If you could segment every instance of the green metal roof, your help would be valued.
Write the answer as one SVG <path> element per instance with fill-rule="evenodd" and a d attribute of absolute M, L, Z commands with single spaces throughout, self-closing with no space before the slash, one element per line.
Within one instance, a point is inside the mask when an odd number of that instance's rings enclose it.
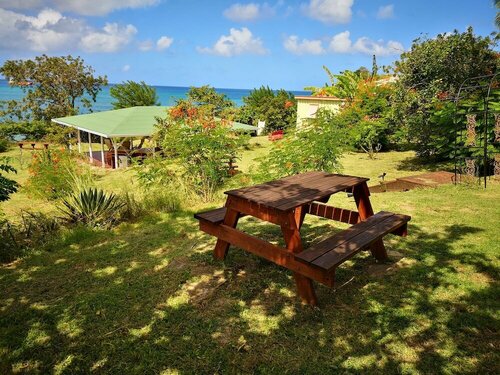
<path fill-rule="evenodd" d="M 127 108 L 65 117 L 52 119 L 53 122 L 63 125 L 72 127 L 108 138 L 123 137 L 144 137 L 153 135 L 156 122 L 155 117 L 166 117 L 166 110 L 170 107 L 162 106 L 139 106 Z M 235 130 L 251 132 L 257 130 L 257 127 L 252 126 L 236 122 L 233 122 L 232 128 Z"/>

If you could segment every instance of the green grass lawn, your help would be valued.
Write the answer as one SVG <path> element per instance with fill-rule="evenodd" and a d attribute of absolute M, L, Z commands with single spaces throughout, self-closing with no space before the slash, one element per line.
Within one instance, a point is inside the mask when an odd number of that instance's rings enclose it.
<path fill-rule="evenodd" d="M 372 194 L 372 203 L 376 211 L 390 210 L 411 215 L 408 238 L 386 237 L 391 261 L 378 265 L 367 253 L 360 254 L 337 270 L 337 286 L 332 289 L 317 285 L 319 309 L 300 305 L 291 272 L 236 248 L 231 248 L 226 262 L 214 261 L 211 254 L 215 240 L 199 231 L 192 214 L 201 207 L 193 205 L 176 214 L 151 214 L 131 223 L 123 223 L 111 231 L 67 230 L 55 242 L 11 264 L 0 266 L 0 373 L 252 373 L 500 373 L 500 324 L 498 223 L 500 216 L 500 183 L 492 182 L 487 189 L 451 185 L 402 193 Z M 361 154 L 349 154 L 343 159 L 344 173 L 368 176 L 376 183 L 376 176 L 385 171 L 390 179 L 416 173 L 412 153 L 390 152 L 372 160 Z M 302 231 L 305 243 L 312 243 L 344 226 L 316 218 L 307 218 Z M 281 241 L 279 228 L 246 218 L 240 224 L 247 231 L 271 241 Z M 98 182 L 110 188 L 127 187 L 134 178 L 131 172 L 109 171 Z M 20 192 L 2 206 L 11 215 L 21 207 L 37 209 L 48 204 L 31 200 Z M 256 156 L 265 154 L 268 143 L 263 139 L 254 139 L 264 147 L 255 146 L 246 152 L 239 165 L 242 170 L 249 168 Z M 331 200 L 344 207 L 354 207 L 354 203 L 342 193 Z M 25 171 L 20 170 L 19 179 L 26 178 Z"/>

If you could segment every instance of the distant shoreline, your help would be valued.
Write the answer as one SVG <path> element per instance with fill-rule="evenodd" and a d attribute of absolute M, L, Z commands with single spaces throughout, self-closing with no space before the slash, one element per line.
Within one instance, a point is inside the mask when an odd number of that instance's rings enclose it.
<path fill-rule="evenodd" d="M 150 85 L 156 89 L 161 105 L 168 106 L 174 105 L 176 100 L 186 98 L 187 93 L 192 86 L 188 87 L 178 86 L 162 86 Z M 112 104 L 113 98 L 110 96 L 109 89 L 117 84 L 116 83 L 103 86 L 102 90 L 97 96 L 96 101 L 92 106 L 92 111 L 102 111 L 112 109 Z M 24 95 L 23 88 L 10 86 L 7 80 L 0 79 L 0 101 L 15 100 L 20 100 Z M 214 89 L 219 93 L 224 94 L 238 106 L 243 106 L 243 97 L 248 96 L 253 89 L 216 88 Z M 311 95 L 310 91 L 285 90 L 295 95 Z M 89 112 L 81 109 L 80 114 Z"/>

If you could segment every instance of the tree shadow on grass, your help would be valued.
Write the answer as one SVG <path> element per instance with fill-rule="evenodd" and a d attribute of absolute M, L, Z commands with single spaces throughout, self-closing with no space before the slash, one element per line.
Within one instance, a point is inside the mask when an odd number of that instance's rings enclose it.
<path fill-rule="evenodd" d="M 397 170 L 419 171 L 426 170 L 433 172 L 436 171 L 448 171 L 453 172 L 454 168 L 452 162 L 443 162 L 432 161 L 426 160 L 417 156 L 409 157 L 400 161 L 396 167 Z"/>
<path fill-rule="evenodd" d="M 481 234 L 481 228 L 462 225 L 448 225 L 442 233 L 422 231 L 417 223 L 411 225 L 408 239 L 387 240 L 388 248 L 402 253 L 415 261 L 380 276 L 368 276 L 366 269 L 375 263 L 368 254 L 360 254 L 339 269 L 336 289 L 317 286 L 320 308 L 301 306 L 296 295 L 294 282 L 289 271 L 241 250 L 231 248 L 226 262 L 212 260 L 213 238 L 199 232 L 190 212 L 148 219 L 141 223 L 122 226 L 107 236 L 100 234 L 95 238 L 72 237 L 53 253 L 17 265 L 1 274 L 0 283 L 8 286 L 0 306 L 0 372 L 119 373 L 156 373 L 169 370 L 185 373 L 308 373 L 343 372 L 396 373 L 407 371 L 431 373 L 454 372 L 495 372 L 498 368 L 498 323 L 494 315 L 498 308 L 498 289 L 494 283 L 484 282 L 481 287 L 460 288 L 471 274 L 496 281 L 497 272 L 486 255 L 455 251 L 453 245 L 468 236 Z M 254 235 L 282 243 L 279 227 L 256 224 L 250 220 L 242 222 L 242 228 Z M 306 222 L 301 232 L 309 244 L 332 230 L 332 225 Z"/>

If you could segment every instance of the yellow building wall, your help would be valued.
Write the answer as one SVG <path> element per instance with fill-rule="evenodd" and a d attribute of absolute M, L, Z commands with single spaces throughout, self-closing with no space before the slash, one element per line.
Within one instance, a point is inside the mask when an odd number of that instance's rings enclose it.
<path fill-rule="evenodd" d="M 315 114 L 318 109 L 324 109 L 329 110 L 337 114 L 340 110 L 342 102 L 341 100 L 337 101 L 330 100 L 322 100 L 320 97 L 316 100 L 307 99 L 303 99 L 297 98 L 297 127 L 300 127 L 303 123 L 309 119 L 315 118 Z"/>

